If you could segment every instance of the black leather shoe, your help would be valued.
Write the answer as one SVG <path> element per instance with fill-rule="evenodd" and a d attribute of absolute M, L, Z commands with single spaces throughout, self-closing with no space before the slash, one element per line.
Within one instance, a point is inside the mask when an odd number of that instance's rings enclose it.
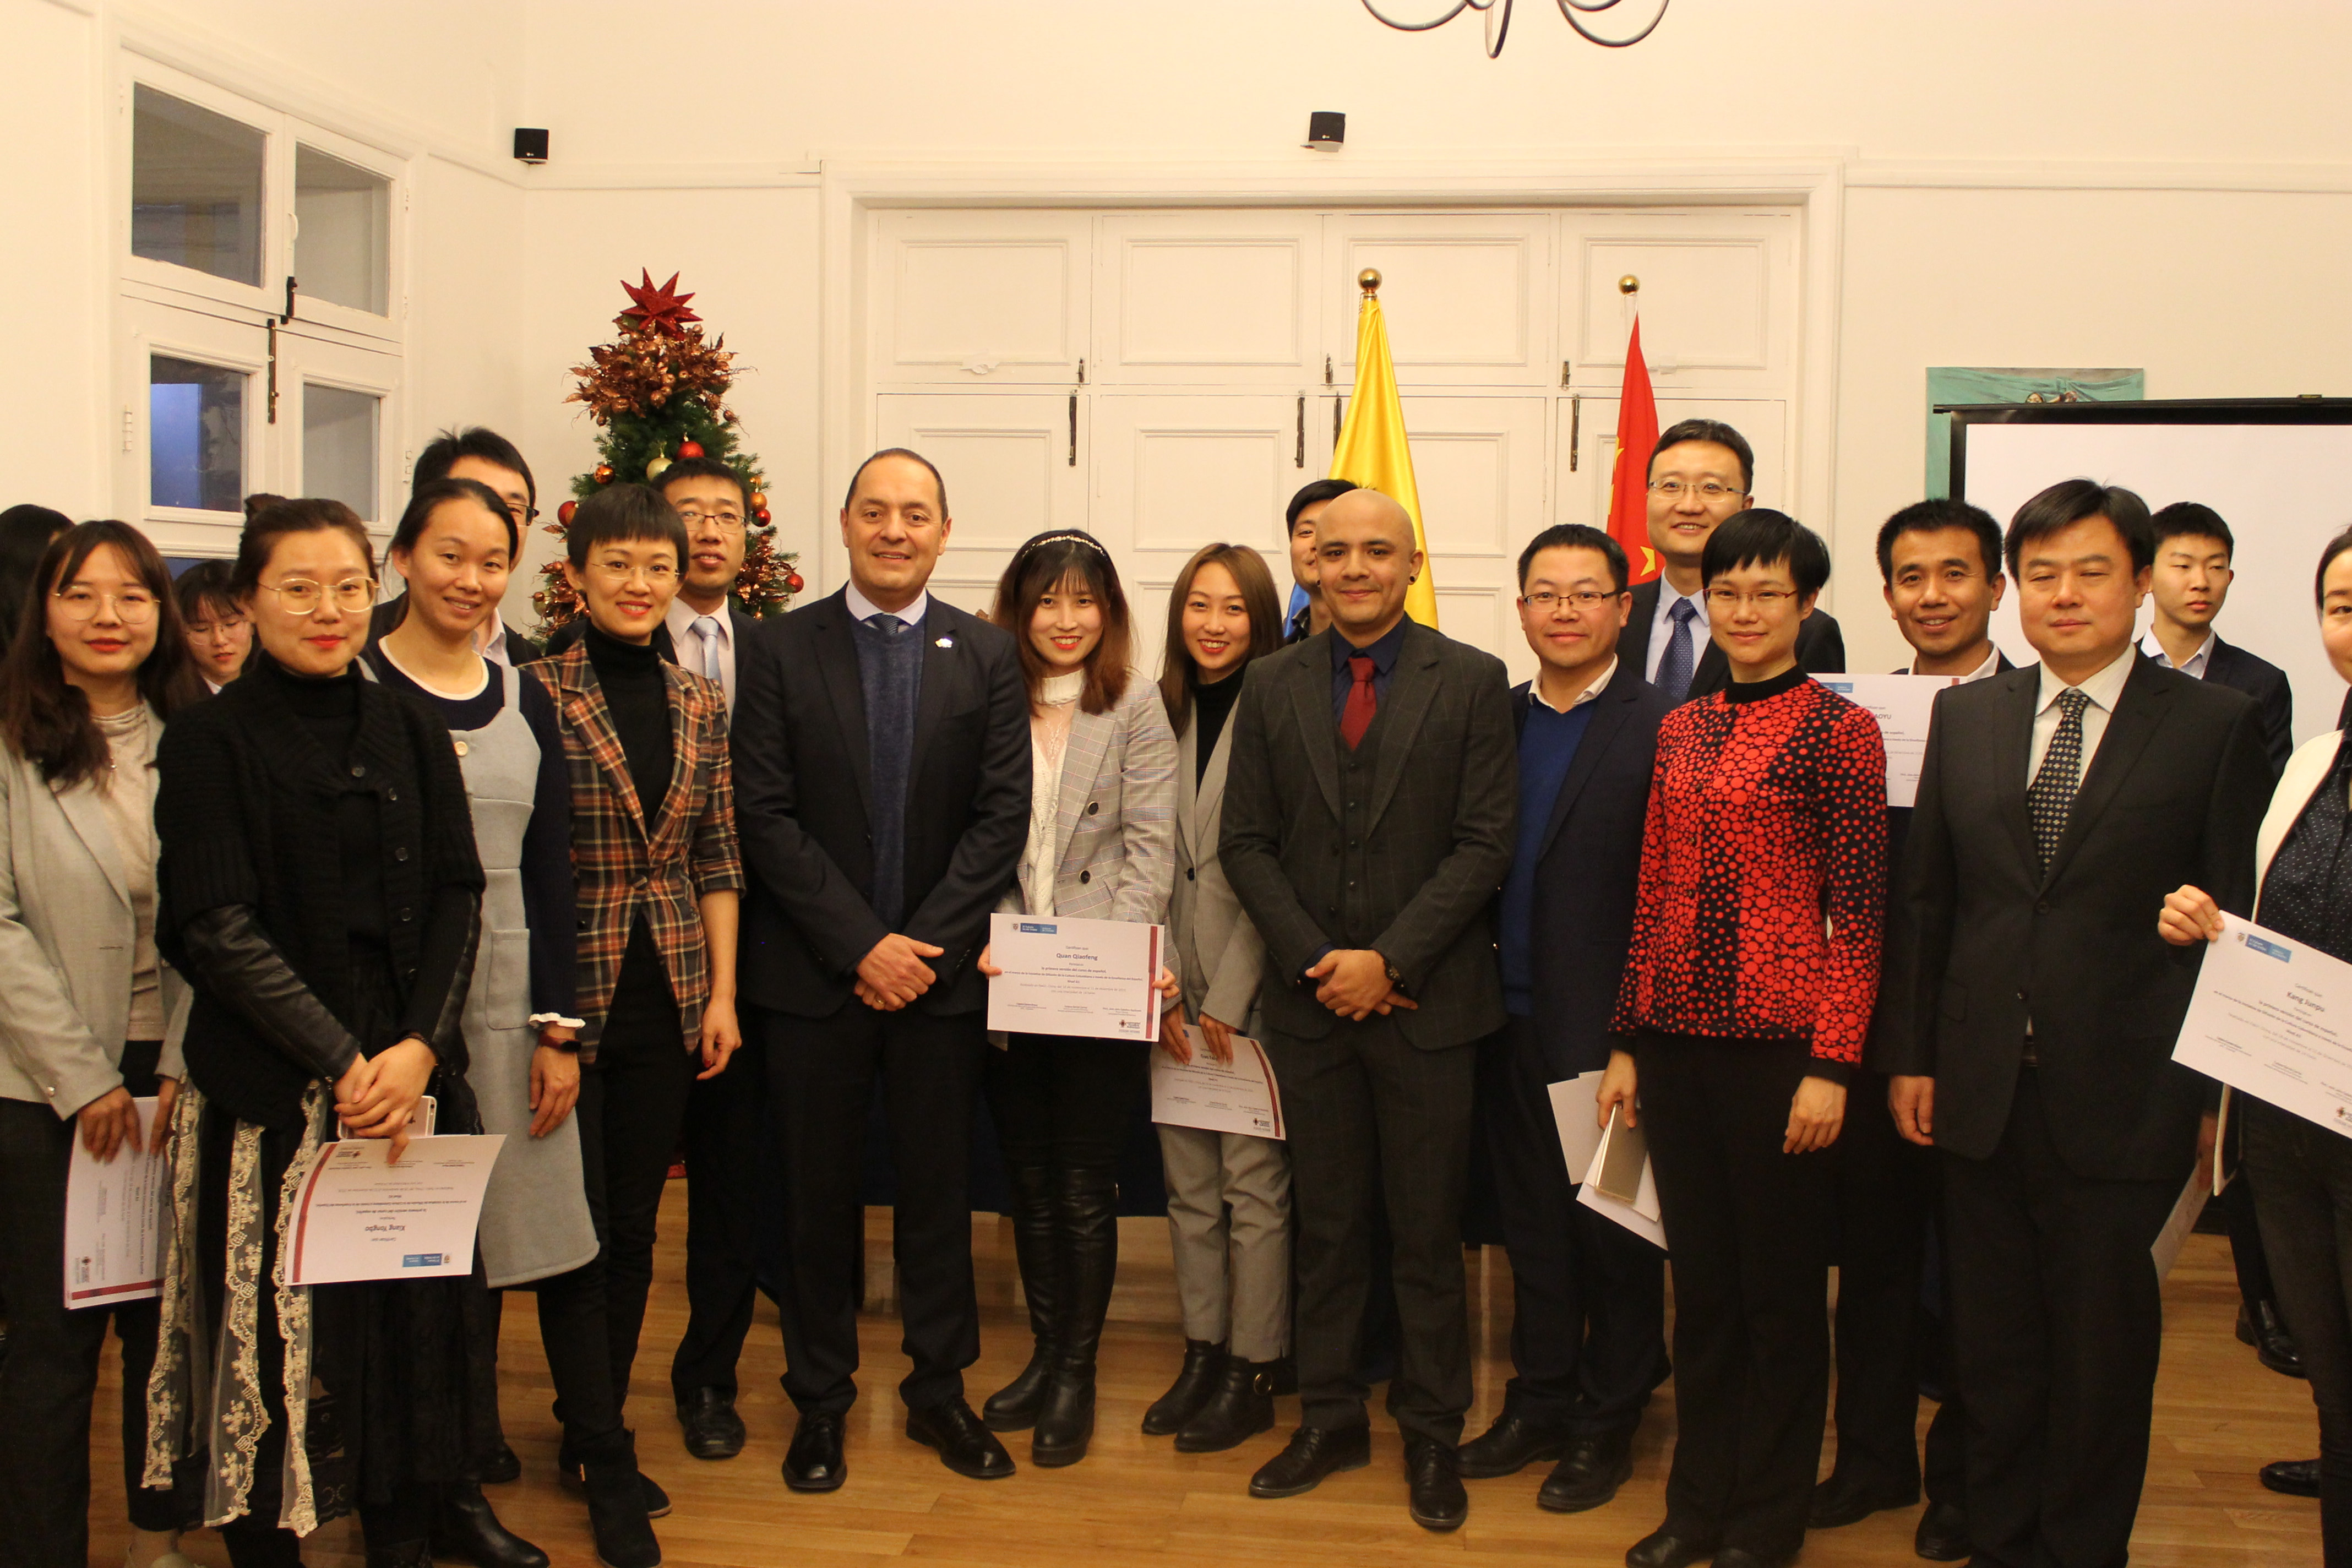
<path fill-rule="evenodd" d="M 1171 1388 L 1147 1409 L 1140 1428 L 1147 1436 L 1167 1436 L 1178 1432 L 1208 1403 L 1218 1385 L 1227 1360 L 1225 1344 L 1187 1339 L 1181 1368 Z"/>
<path fill-rule="evenodd" d="M 558 1461 L 558 1483 L 565 1489 L 579 1493 L 586 1489 L 583 1461 L 565 1446 L 559 1446 Z M 637 1478 L 648 1516 L 652 1518 L 666 1517 L 671 1510 L 671 1502 L 665 1490 L 648 1476 L 639 1470 Z M 629 1433 L 633 1451 L 634 1434 Z"/>
<path fill-rule="evenodd" d="M 1718 1551 L 1713 1559 L 1716 1568 L 1782 1568 L 1792 1560 L 1790 1556 L 1767 1556 L 1744 1548 L 1727 1547 Z"/>
<path fill-rule="evenodd" d="M 1461 1446 L 1457 1454 L 1457 1473 L 1465 1479 L 1494 1479 L 1513 1475 L 1532 1462 L 1559 1458 L 1569 1448 L 1571 1436 L 1559 1426 L 1534 1421 L 1507 1408 L 1483 1435 Z"/>
<path fill-rule="evenodd" d="M 937 1405 L 908 1411 L 905 1429 L 907 1436 L 938 1449 L 943 1464 L 954 1472 L 975 1479 L 988 1480 L 1007 1478 L 1014 1473 L 1014 1465 L 1006 1450 L 960 1396 Z"/>
<path fill-rule="evenodd" d="M 1922 1515 L 1914 1535 L 1915 1553 L 1922 1559 L 1934 1562 L 1962 1562 L 1973 1554 L 1965 1511 L 1958 1503 L 1931 1501 Z"/>
<path fill-rule="evenodd" d="M 1369 1426 L 1356 1426 L 1337 1429 L 1303 1426 L 1297 1430 L 1283 1451 L 1257 1470 L 1249 1483 L 1250 1496 L 1266 1499 L 1288 1498 L 1310 1491 L 1330 1474 L 1366 1468 L 1370 1463 Z"/>
<path fill-rule="evenodd" d="M 1408 1436 L 1405 1440 L 1405 1463 L 1409 1489 L 1409 1512 L 1413 1521 L 1426 1530 L 1442 1532 L 1458 1529 L 1467 1518 L 1468 1499 L 1456 1466 L 1456 1451 L 1453 1447 L 1425 1436 Z"/>
<path fill-rule="evenodd" d="M 2259 1473 L 2260 1483 L 2265 1488 L 2275 1492 L 2296 1497 L 2316 1498 L 2320 1495 L 2319 1459 L 2301 1461 L 2277 1461 L 2263 1466 Z"/>
<path fill-rule="evenodd" d="M 782 1465 L 782 1476 L 791 1490 L 805 1492 L 827 1492 L 840 1488 L 845 1477 L 842 1415 L 833 1411 L 812 1411 L 802 1415 Z"/>
<path fill-rule="evenodd" d="M 2241 1342 L 2253 1347 L 2263 1366 L 2286 1376 L 2300 1378 L 2306 1376 L 2295 1342 L 2285 1328 L 2273 1301 L 2263 1300 L 2248 1305 L 2242 1302 L 2236 1323 L 2236 1335 Z"/>
<path fill-rule="evenodd" d="M 520 1479 L 522 1466 L 520 1458 L 509 1444 L 501 1441 L 497 1451 L 479 1466 L 479 1479 L 482 1484 L 506 1484 Z"/>
<path fill-rule="evenodd" d="M 1626 1552 L 1625 1560 L 1628 1568 L 1682 1568 L 1714 1555 L 1717 1548 L 1713 1542 L 1675 1533 L 1670 1524 L 1645 1537 Z"/>
<path fill-rule="evenodd" d="M 606 1568 L 658 1568 L 662 1555 L 645 1505 L 645 1489 L 631 1451 L 624 1449 L 616 1461 L 588 1465 L 583 1478 L 597 1559 Z"/>
<path fill-rule="evenodd" d="M 735 1408 L 734 1396 L 719 1388 L 698 1387 L 677 1397 L 676 1406 L 686 1449 L 694 1458 L 704 1460 L 724 1460 L 739 1455 L 746 1440 L 746 1427 Z"/>
<path fill-rule="evenodd" d="M 1815 1485 L 1809 1508 L 1808 1527 L 1813 1529 L 1834 1529 L 1855 1523 L 1877 1511 L 1912 1506 L 1919 1500 L 1916 1486 L 1905 1489 L 1867 1483 L 1858 1478 L 1835 1473 Z"/>
<path fill-rule="evenodd" d="M 477 1483 L 457 1483 L 445 1489 L 436 1504 L 428 1542 L 434 1557 L 474 1563 L 479 1568 L 549 1568 L 550 1559 L 542 1550 L 504 1529 Z"/>
<path fill-rule="evenodd" d="M 1539 1489 L 1537 1500 L 1539 1507 L 1550 1511 L 1580 1513 L 1609 1503 L 1632 1472 L 1631 1429 L 1610 1434 L 1575 1438 Z"/>
<path fill-rule="evenodd" d="M 1077 1463 L 1087 1456 L 1095 1425 L 1095 1380 L 1091 1373 L 1082 1375 L 1066 1372 L 1058 1373 L 1051 1382 L 1035 1422 L 1032 1440 L 1033 1462 L 1042 1468 L 1059 1468 Z"/>
<path fill-rule="evenodd" d="M 1274 1363 L 1252 1363 L 1228 1356 L 1217 1383 L 1207 1401 L 1177 1433 L 1173 1447 L 1181 1453 L 1223 1452 L 1272 1427 L 1275 1418 L 1272 1390 Z"/>

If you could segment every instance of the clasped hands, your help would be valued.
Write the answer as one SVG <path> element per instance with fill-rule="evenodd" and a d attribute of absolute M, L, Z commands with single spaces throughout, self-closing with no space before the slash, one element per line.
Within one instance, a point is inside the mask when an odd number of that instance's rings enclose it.
<path fill-rule="evenodd" d="M 1305 978 L 1319 982 L 1316 994 L 1318 1002 L 1342 1017 L 1358 1022 L 1375 1013 L 1387 1016 L 1395 1007 L 1416 1011 L 1418 1005 L 1397 989 L 1389 978 L 1387 962 L 1378 951 L 1335 949 L 1305 971 Z"/>
<path fill-rule="evenodd" d="M 391 1140 L 390 1162 L 396 1163 L 409 1142 L 409 1122 L 437 1064 L 437 1055 L 423 1038 L 411 1035 L 371 1057 L 361 1054 L 335 1082 L 336 1113 L 350 1137 Z"/>

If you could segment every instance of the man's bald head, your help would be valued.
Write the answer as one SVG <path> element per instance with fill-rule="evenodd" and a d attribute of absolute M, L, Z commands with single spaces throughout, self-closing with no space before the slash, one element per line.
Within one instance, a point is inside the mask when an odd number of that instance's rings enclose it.
<path fill-rule="evenodd" d="M 1363 646 L 1388 633 L 1402 617 L 1406 593 L 1423 564 L 1410 514 L 1392 498 L 1369 489 L 1358 489 L 1332 500 L 1318 518 L 1316 552 L 1321 574 L 1321 591 L 1337 632 L 1355 646 Z"/>

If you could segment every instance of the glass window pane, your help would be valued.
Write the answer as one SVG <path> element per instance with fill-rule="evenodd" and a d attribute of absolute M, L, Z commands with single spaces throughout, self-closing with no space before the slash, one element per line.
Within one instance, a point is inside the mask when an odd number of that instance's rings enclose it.
<path fill-rule="evenodd" d="M 296 177 L 296 273 L 299 293 L 380 315 L 388 314 L 389 181 L 384 177 L 298 142 Z"/>
<path fill-rule="evenodd" d="M 362 521 L 376 521 L 377 426 L 380 399 L 372 394 L 307 383 L 303 390 L 303 495 L 336 499 L 350 506 Z"/>
<path fill-rule="evenodd" d="M 233 281 L 257 286 L 261 280 L 261 226 L 266 134 L 257 129 L 139 83 L 135 88 L 131 237 L 133 255 L 193 268 Z"/>
<path fill-rule="evenodd" d="M 151 356 L 150 422 L 151 505 L 239 512 L 245 492 L 242 469 L 247 373 L 158 354 Z"/>

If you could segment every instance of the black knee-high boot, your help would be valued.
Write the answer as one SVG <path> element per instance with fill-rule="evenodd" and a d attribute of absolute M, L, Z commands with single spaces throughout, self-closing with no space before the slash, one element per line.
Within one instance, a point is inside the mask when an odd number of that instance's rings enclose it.
<path fill-rule="evenodd" d="M 1065 1170 L 1057 1173 L 1055 1220 L 1065 1268 L 1055 1362 L 1033 1439 L 1033 1460 L 1043 1468 L 1074 1464 L 1086 1456 L 1093 1429 L 1097 1358 L 1117 1268 L 1118 1247 L 1116 1179 L 1111 1168 Z"/>
<path fill-rule="evenodd" d="M 1032 1357 L 1019 1376 L 984 1401 L 982 1414 L 984 1425 L 997 1431 L 1016 1431 L 1034 1426 L 1044 1404 L 1055 1361 L 1060 1287 L 1055 1233 L 1054 1172 L 1046 1166 L 1009 1165 L 1007 1171 L 1017 1263 L 1027 1304 L 1034 1343 Z"/>

